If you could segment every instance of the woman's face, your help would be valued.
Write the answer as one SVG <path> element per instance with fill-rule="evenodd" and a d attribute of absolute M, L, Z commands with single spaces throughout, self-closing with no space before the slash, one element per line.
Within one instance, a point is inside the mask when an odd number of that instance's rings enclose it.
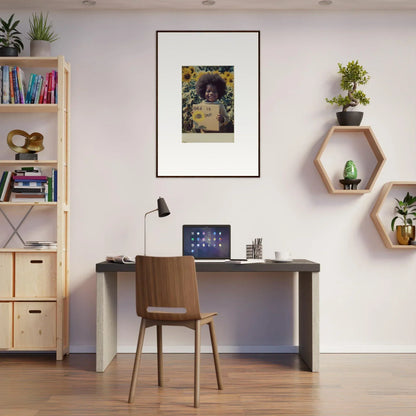
<path fill-rule="evenodd" d="M 218 93 L 216 88 L 214 85 L 210 84 L 208 84 L 205 93 L 205 98 L 208 102 L 212 102 L 217 101 L 218 97 Z"/>

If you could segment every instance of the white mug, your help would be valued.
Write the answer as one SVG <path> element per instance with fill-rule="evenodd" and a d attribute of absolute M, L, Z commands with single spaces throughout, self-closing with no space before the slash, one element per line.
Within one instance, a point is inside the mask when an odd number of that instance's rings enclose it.
<path fill-rule="evenodd" d="M 292 260 L 291 254 L 289 251 L 285 250 L 280 250 L 282 251 L 275 251 L 275 260 L 280 261 L 288 261 Z"/>

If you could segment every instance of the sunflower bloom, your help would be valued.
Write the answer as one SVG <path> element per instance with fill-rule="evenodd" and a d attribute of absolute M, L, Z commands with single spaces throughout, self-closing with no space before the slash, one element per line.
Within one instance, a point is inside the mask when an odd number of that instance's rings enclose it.
<path fill-rule="evenodd" d="M 185 82 L 189 82 L 192 78 L 193 74 L 189 68 L 190 67 L 183 67 L 182 72 L 182 81 Z"/>
<path fill-rule="evenodd" d="M 194 121 L 198 122 L 202 121 L 205 117 L 204 113 L 202 111 L 198 110 L 196 111 L 194 111 L 192 117 Z"/>

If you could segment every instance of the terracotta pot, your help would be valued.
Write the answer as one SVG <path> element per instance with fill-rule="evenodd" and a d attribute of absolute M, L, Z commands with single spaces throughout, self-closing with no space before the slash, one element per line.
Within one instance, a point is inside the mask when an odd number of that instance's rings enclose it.
<path fill-rule="evenodd" d="M 400 245 L 407 245 L 411 242 L 409 241 L 415 239 L 415 226 L 407 225 L 405 226 L 397 226 L 396 229 L 396 234 L 397 240 Z"/>

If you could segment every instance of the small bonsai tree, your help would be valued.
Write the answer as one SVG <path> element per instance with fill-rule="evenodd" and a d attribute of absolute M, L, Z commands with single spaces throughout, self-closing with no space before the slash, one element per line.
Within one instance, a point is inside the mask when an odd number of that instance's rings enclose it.
<path fill-rule="evenodd" d="M 395 208 L 395 211 L 399 214 L 392 219 L 391 226 L 392 231 L 394 231 L 395 222 L 400 217 L 404 225 L 413 225 L 413 221 L 416 216 L 416 196 L 411 196 L 408 191 L 402 202 L 396 198 L 395 198 L 398 204 Z"/>
<path fill-rule="evenodd" d="M 34 12 L 29 20 L 29 24 L 30 28 L 27 34 L 28 34 L 29 39 L 34 40 L 40 40 L 47 41 L 51 43 L 55 41 L 60 38 L 54 33 L 51 23 L 48 23 L 48 13 L 45 15 L 43 15 L 42 12 L 38 15 Z"/>
<path fill-rule="evenodd" d="M 0 18 L 0 47 L 9 47 L 17 49 L 19 54 L 24 48 L 24 46 L 20 37 L 21 32 L 16 29 L 21 20 L 14 20 L 14 15 L 13 13 L 7 21 Z"/>
<path fill-rule="evenodd" d="M 347 91 L 347 95 L 343 97 L 340 93 L 338 96 L 331 99 L 326 98 L 326 101 L 331 104 L 335 104 L 342 107 L 342 111 L 346 111 L 350 107 L 354 107 L 359 104 L 366 105 L 370 102 L 362 90 L 357 90 L 357 86 L 366 84 L 370 78 L 366 70 L 365 71 L 361 65 L 359 65 L 358 60 L 349 62 L 346 67 L 339 63 L 338 64 L 339 69 L 338 73 L 342 74 L 341 79 L 340 86 L 342 90 Z"/>

